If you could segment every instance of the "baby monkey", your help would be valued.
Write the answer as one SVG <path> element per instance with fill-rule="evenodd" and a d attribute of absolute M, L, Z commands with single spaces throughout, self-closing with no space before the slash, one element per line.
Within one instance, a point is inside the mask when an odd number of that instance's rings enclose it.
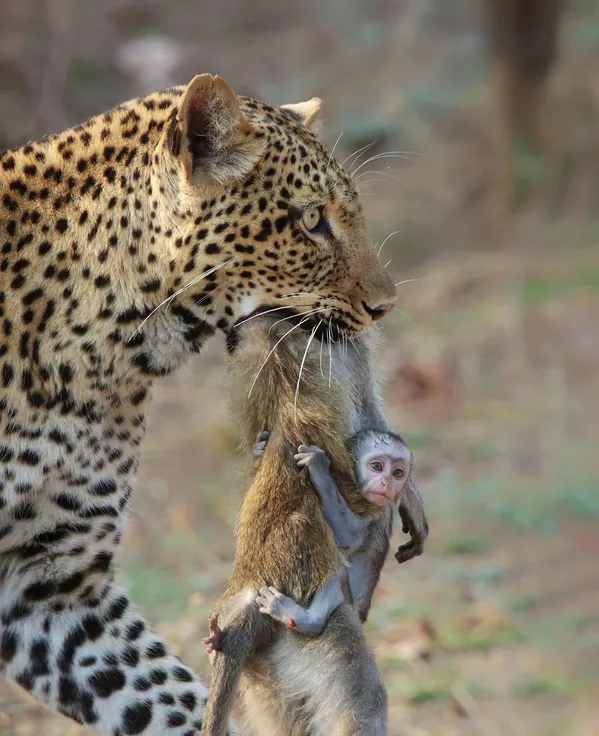
<path fill-rule="evenodd" d="M 372 516 L 355 514 L 339 491 L 330 471 L 330 460 L 323 450 L 315 446 L 300 445 L 294 457 L 298 468 L 306 467 L 315 490 L 321 502 L 324 516 L 332 531 L 336 542 L 345 554 L 348 564 L 322 588 L 315 593 L 309 607 L 304 608 L 291 598 L 282 594 L 273 586 L 261 588 L 256 598 L 260 611 L 308 636 L 319 636 L 334 610 L 345 601 L 354 602 L 363 621 L 380 573 L 380 564 L 373 565 L 372 551 L 375 546 Z M 422 553 L 428 525 L 422 510 L 422 502 L 412 476 L 413 456 L 403 439 L 390 431 L 368 429 L 357 433 L 350 442 L 358 487 L 367 500 L 378 506 L 399 505 L 405 532 L 412 532 L 411 541 L 401 546 L 395 556 L 398 562 L 403 562 Z M 263 431 L 254 447 L 254 455 L 259 458 L 264 451 L 269 435 Z"/>

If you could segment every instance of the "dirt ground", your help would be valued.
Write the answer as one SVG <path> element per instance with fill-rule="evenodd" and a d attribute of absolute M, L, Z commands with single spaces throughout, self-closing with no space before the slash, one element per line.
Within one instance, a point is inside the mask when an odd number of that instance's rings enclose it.
<path fill-rule="evenodd" d="M 391 736 L 588 736 L 599 733 L 599 327 L 599 166 L 595 136 L 599 8 L 597 2 L 572 2 L 563 36 L 563 56 L 550 95 L 563 131 L 553 160 L 525 148 L 517 154 L 523 194 L 516 212 L 498 215 L 491 197 L 493 112 L 474 0 L 446 3 L 379 0 L 371 4 L 303 2 L 283 11 L 282 4 L 227 2 L 228 14 L 202 2 L 111 2 L 70 6 L 69 58 L 59 113 L 72 123 L 138 92 L 143 80 L 125 73 L 115 60 L 127 42 L 149 33 L 166 35 L 187 55 L 171 74 L 177 82 L 206 69 L 224 74 L 233 85 L 277 103 L 321 94 L 329 110 L 325 135 L 340 160 L 377 139 L 353 168 L 373 154 L 392 152 L 363 166 L 361 185 L 373 239 L 383 244 L 381 256 L 398 283 L 399 306 L 386 321 L 380 367 L 386 378 L 386 401 L 394 424 L 411 445 L 431 524 L 431 541 L 424 556 L 399 568 L 392 557 L 386 564 L 366 628 L 390 691 Z M 245 484 L 228 415 L 223 342 L 217 337 L 200 359 L 157 387 L 143 463 L 120 563 L 123 579 L 134 600 L 185 659 L 207 677 L 210 669 L 201 642 L 210 608 L 223 589 L 232 564 L 234 523 Z M 4 683 L 0 687 L 1 736 L 68 736 L 87 732 L 44 710 Z M 21 57 L 16 53 L 0 62 L 1 133 L 9 143 L 18 142 L 26 119 L 37 136 L 28 76 L 13 73 Z M 44 32 L 37 18 L 20 42 L 43 58 Z"/>

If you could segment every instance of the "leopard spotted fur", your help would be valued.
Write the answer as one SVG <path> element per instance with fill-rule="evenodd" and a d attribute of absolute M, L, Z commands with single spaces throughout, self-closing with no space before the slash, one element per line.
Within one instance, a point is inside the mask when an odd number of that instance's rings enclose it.
<path fill-rule="evenodd" d="M 0 167 L 0 666 L 6 675 L 49 706 L 106 735 L 200 734 L 207 689 L 148 625 L 117 584 L 114 563 L 144 439 L 145 419 L 153 381 L 174 371 L 218 329 L 233 334 L 234 324 L 258 310 L 274 309 L 352 336 L 386 313 L 395 299 L 394 287 L 378 260 L 368 237 L 353 181 L 313 133 L 319 100 L 278 108 L 235 95 L 221 78 L 201 74 L 188 84 L 128 102 L 71 129 L 1 155 Z M 316 208 L 318 226 L 307 230 L 303 214 Z"/>

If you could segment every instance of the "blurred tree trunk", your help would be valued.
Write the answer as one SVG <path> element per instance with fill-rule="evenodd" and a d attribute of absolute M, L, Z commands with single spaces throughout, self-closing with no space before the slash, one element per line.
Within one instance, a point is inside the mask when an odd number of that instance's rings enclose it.
<path fill-rule="evenodd" d="M 8 109 L 17 94 L 22 101 L 16 109 L 17 121 L 10 120 L 12 109 L 4 111 L 8 119 L 2 121 L 4 130 L 0 131 L 10 143 L 20 145 L 30 138 L 49 132 L 57 132 L 67 127 L 68 120 L 65 111 L 65 94 L 68 72 L 72 56 L 71 0 L 0 0 L 0 85 L 4 91 L 10 90 L 14 97 L 3 101 Z"/>
<path fill-rule="evenodd" d="M 22 102 L 21 108 L 26 105 L 26 101 L 28 97 L 28 79 L 22 64 L 22 60 L 26 53 L 26 23 L 29 7 L 29 0 L 23 0 L 19 3 L 12 0 L 0 0 L 0 88 L 2 112 L 2 118 L 0 122 L 0 149 L 11 146 L 15 141 L 17 130 L 25 129 L 25 134 L 30 132 L 26 124 L 15 118 L 19 118 L 19 113 L 13 114 L 12 109 L 15 99 Z"/>
<path fill-rule="evenodd" d="M 72 57 L 72 45 L 71 0 L 43 0 L 38 9 L 42 11 L 43 30 L 46 41 L 44 63 L 33 81 L 33 91 L 37 98 L 35 102 L 37 129 L 44 133 L 49 132 L 57 132 L 67 127 L 68 121 L 65 109 L 65 95 L 68 73 Z"/>
<path fill-rule="evenodd" d="M 545 113 L 547 81 L 558 56 L 558 42 L 560 21 L 563 15 L 564 0 L 483 0 L 489 42 L 496 99 L 498 107 L 499 138 L 498 142 L 503 172 L 501 177 L 500 186 L 508 200 L 513 199 L 515 180 L 513 148 L 516 141 L 524 135 L 546 153 L 550 152 L 555 134 L 550 117 Z"/>

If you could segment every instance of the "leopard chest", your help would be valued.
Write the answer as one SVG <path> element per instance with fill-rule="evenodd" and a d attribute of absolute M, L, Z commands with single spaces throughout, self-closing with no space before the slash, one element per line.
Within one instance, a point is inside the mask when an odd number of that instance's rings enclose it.
<path fill-rule="evenodd" d="M 0 554 L 25 546 L 56 543 L 69 539 L 69 550 L 78 534 L 99 536 L 103 533 L 116 532 L 121 525 L 117 523 L 125 508 L 132 489 L 132 480 L 138 465 L 145 426 L 143 420 L 109 415 L 97 422 L 98 417 L 80 417 L 53 415 L 39 416 L 34 424 L 30 417 L 12 410 L 2 416 L 0 447 Z"/>

